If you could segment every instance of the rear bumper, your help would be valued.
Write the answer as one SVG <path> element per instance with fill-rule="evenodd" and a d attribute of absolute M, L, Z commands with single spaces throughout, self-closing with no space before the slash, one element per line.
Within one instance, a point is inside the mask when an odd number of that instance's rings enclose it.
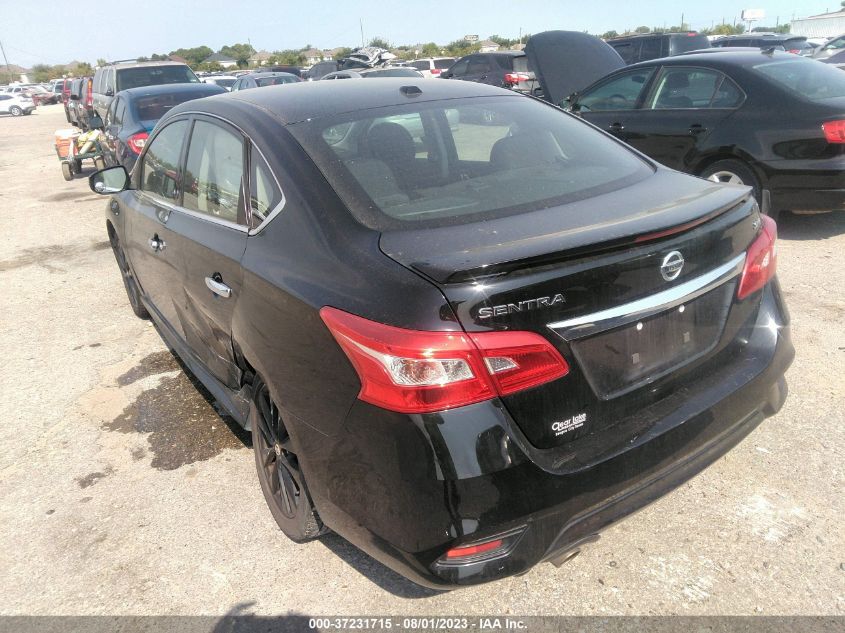
<path fill-rule="evenodd" d="M 768 173 L 768 184 L 772 197 L 772 206 L 775 211 L 831 211 L 845 209 L 845 159 L 838 158 L 821 161 L 783 161 L 766 165 L 765 169 Z"/>
<path fill-rule="evenodd" d="M 537 563 L 560 557 L 611 524 L 631 514 L 687 481 L 734 447 L 760 423 L 781 408 L 786 396 L 785 372 L 794 357 L 786 313 L 776 281 L 766 287 L 746 356 L 684 399 L 682 403 L 664 415 L 654 436 L 583 468 L 567 470 L 564 458 L 556 473 L 552 469 L 553 462 L 533 459 L 515 423 L 498 402 L 487 402 L 433 416 L 395 416 L 383 424 L 373 423 L 378 410 L 360 402 L 352 408 L 347 427 L 349 434 L 337 441 L 329 482 L 317 478 L 311 492 L 322 518 L 333 529 L 375 558 L 418 584 L 440 589 L 481 583 L 525 572 Z M 449 547 L 488 539 L 515 529 L 523 532 L 506 555 L 464 564 L 445 564 L 441 557 Z M 369 425 L 366 441 L 358 441 L 360 427 Z"/>

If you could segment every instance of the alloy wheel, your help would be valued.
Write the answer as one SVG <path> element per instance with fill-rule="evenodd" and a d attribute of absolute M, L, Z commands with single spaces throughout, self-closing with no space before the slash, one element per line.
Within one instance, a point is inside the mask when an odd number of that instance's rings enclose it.
<path fill-rule="evenodd" d="M 266 385 L 262 385 L 256 397 L 258 430 L 257 439 L 263 474 L 268 484 L 272 500 L 284 516 L 291 519 L 296 517 L 298 509 L 303 500 L 302 476 L 297 457 L 292 448 L 291 438 L 280 416 L 278 409 L 272 400 Z"/>
<path fill-rule="evenodd" d="M 708 180 L 715 182 L 741 185 L 745 184 L 741 178 L 737 174 L 727 171 L 717 171 L 709 176 Z"/>

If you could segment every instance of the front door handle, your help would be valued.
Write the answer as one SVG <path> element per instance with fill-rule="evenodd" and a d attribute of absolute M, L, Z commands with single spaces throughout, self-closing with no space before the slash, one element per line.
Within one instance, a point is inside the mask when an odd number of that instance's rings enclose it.
<path fill-rule="evenodd" d="M 205 285 L 214 293 L 219 296 L 225 298 L 230 298 L 232 290 L 229 286 L 222 282 L 222 277 L 216 272 L 212 277 L 205 277 Z"/>
<path fill-rule="evenodd" d="M 163 251 L 166 247 L 165 241 L 160 239 L 157 234 L 149 239 L 148 243 L 151 249 L 156 252 Z"/>
<path fill-rule="evenodd" d="M 613 133 L 620 132 L 624 130 L 624 125 L 618 122 L 615 122 L 610 125 L 609 126 L 609 131 Z"/>
<path fill-rule="evenodd" d="M 689 128 L 689 134 L 694 136 L 700 134 L 707 132 L 707 128 L 700 124 L 691 124 Z"/>

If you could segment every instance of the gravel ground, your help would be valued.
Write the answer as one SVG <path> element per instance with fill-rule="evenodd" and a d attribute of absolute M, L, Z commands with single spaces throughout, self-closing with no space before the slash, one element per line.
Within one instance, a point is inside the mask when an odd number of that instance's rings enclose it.
<path fill-rule="evenodd" d="M 152 326 L 131 314 L 103 226 L 105 200 L 89 192 L 85 178 L 64 182 L 52 146 L 53 130 L 66 126 L 61 106 L 46 106 L 27 118 L 0 117 L 0 225 L 6 246 L 0 256 L 0 345 L 6 357 L 0 368 L 0 596 L 0 614 L 425 614 L 600 615 L 623 614 L 806 614 L 845 615 L 845 531 L 842 527 L 845 417 L 845 213 L 798 217 L 786 214 L 780 224 L 780 278 L 788 299 L 797 357 L 788 374 L 791 393 L 783 410 L 752 433 L 742 444 L 691 482 L 604 534 L 600 542 L 560 569 L 541 564 L 525 576 L 441 595 L 410 584 L 335 535 L 298 547 L 284 538 L 273 523 L 260 492 L 247 439 L 216 411 L 212 399 L 182 371 Z"/>

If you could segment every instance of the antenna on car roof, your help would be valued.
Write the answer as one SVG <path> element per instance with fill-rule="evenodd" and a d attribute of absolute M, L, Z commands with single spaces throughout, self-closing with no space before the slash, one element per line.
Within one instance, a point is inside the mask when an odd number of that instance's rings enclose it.
<path fill-rule="evenodd" d="M 402 86 L 399 91 L 404 95 L 408 97 L 415 97 L 422 94 L 422 90 L 418 86 L 411 85 L 407 86 Z"/>
<path fill-rule="evenodd" d="M 137 62 L 137 57 L 132 59 L 116 60 L 107 62 L 106 65 L 112 65 L 122 63 L 133 62 Z"/>

